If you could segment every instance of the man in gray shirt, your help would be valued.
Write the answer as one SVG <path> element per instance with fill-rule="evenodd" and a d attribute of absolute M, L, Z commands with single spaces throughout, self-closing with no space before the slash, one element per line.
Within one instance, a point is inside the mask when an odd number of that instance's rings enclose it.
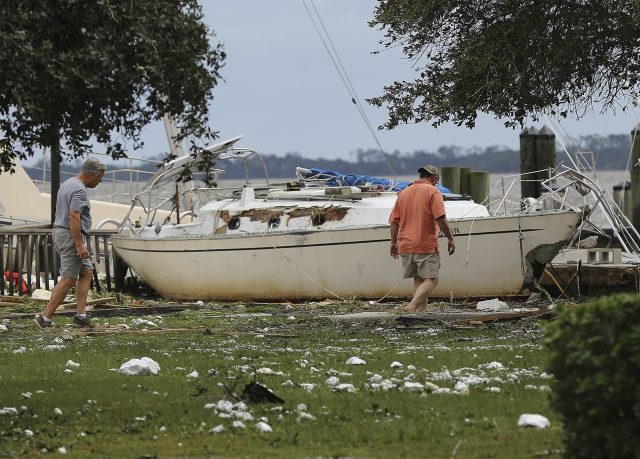
<path fill-rule="evenodd" d="M 51 297 L 43 313 L 36 315 L 34 322 L 41 328 L 49 327 L 53 325 L 51 318 L 56 310 L 62 303 L 67 294 L 72 287 L 76 285 L 77 313 L 73 320 L 73 324 L 77 326 L 91 326 L 90 321 L 86 314 L 86 305 L 93 269 L 87 245 L 87 238 L 92 225 L 90 209 L 90 203 L 87 193 L 87 188 L 94 188 L 102 181 L 106 168 L 104 164 L 96 159 L 90 158 L 84 162 L 79 173 L 62 184 L 59 189 L 56 204 L 55 220 L 53 230 L 53 238 L 54 246 L 61 259 L 60 279 L 53 289 Z"/>

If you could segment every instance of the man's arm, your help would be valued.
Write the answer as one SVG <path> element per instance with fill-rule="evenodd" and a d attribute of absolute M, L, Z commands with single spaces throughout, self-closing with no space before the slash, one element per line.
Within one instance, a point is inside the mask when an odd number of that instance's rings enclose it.
<path fill-rule="evenodd" d="M 394 258 L 398 258 L 398 254 L 397 241 L 399 230 L 399 224 L 397 223 L 391 223 L 390 226 L 391 240 L 390 255 Z"/>
<path fill-rule="evenodd" d="M 455 251 L 455 244 L 453 236 L 447 220 L 445 215 L 436 220 L 440 229 L 447 238 L 448 240 L 448 252 L 451 256 Z"/>
<path fill-rule="evenodd" d="M 89 259 L 89 254 L 88 249 L 84 243 L 82 238 L 81 225 L 80 213 L 76 211 L 69 211 L 69 225 L 72 236 L 77 250 L 78 256 L 82 259 Z"/>

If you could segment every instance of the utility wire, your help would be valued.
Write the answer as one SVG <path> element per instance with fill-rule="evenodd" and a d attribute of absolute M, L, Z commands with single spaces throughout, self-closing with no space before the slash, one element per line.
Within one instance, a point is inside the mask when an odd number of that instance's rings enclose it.
<path fill-rule="evenodd" d="M 372 125 L 369 120 L 352 83 L 351 82 L 342 62 L 313 0 L 308 0 L 310 3 L 315 13 L 315 17 L 305 0 L 302 0 L 305 8 L 332 62 L 352 101 L 379 148 L 395 180 L 397 181 L 397 172 L 391 161 L 389 155 L 384 151 Z"/>

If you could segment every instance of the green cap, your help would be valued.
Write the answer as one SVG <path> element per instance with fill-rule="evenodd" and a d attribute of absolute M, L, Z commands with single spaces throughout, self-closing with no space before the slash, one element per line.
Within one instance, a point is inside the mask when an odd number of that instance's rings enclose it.
<path fill-rule="evenodd" d="M 440 177 L 439 176 L 439 171 L 436 166 L 430 165 L 426 165 L 418 169 L 419 174 L 427 174 Z"/>

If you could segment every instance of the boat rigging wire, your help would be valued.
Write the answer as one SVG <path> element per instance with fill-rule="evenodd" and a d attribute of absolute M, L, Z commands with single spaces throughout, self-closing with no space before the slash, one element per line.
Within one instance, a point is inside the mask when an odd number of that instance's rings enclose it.
<path fill-rule="evenodd" d="M 369 120 L 352 83 L 327 30 L 317 8 L 313 0 L 302 0 L 304 6 L 322 43 L 330 58 L 353 103 L 358 111 L 369 131 L 373 137 L 389 168 L 394 177 L 397 181 L 397 172 L 389 156 L 384 150 L 372 125 Z M 309 2 L 313 10 L 313 14 L 307 3 Z"/>

